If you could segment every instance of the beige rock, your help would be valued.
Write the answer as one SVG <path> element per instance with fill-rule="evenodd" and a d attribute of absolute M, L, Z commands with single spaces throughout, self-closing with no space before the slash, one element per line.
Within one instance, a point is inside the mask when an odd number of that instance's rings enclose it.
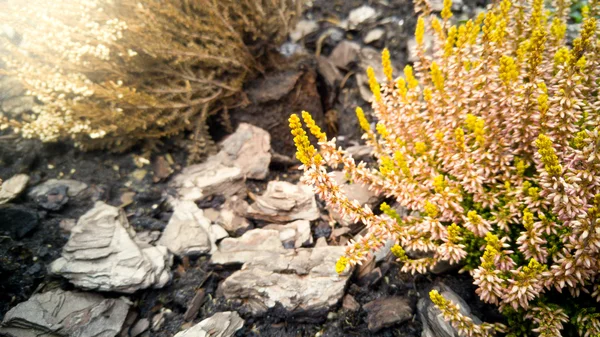
<path fill-rule="evenodd" d="M 272 257 L 287 251 L 283 246 L 280 240 L 280 235 L 278 231 L 269 229 L 255 229 L 247 232 L 238 238 L 225 238 L 219 243 L 218 248 L 212 255 L 211 260 L 212 264 L 241 264 L 250 261 L 259 257 Z"/>
<path fill-rule="evenodd" d="M 302 312 L 308 315 L 312 314 L 321 315 L 337 304 L 343 296 L 345 287 L 351 273 L 350 269 L 345 274 L 339 275 L 335 272 L 335 264 L 337 260 L 344 252 L 344 247 L 332 246 L 319 248 L 305 248 L 290 250 L 286 253 L 267 256 L 257 256 L 245 263 L 240 271 L 235 272 L 220 285 L 218 292 L 229 300 L 243 300 L 244 307 L 257 315 L 263 314 L 269 309 L 279 304 L 291 313 Z"/>
<path fill-rule="evenodd" d="M 12 200 L 20 195 L 26 187 L 29 181 L 29 176 L 25 174 L 18 174 L 3 182 L 0 188 L 0 204 L 4 204 Z"/>
<path fill-rule="evenodd" d="M 210 317 L 205 319 L 192 327 L 176 334 L 175 337 L 230 337 L 234 335 L 236 331 L 242 328 L 244 324 L 244 321 L 237 312 L 233 311 L 234 312 L 219 312 Z"/>
<path fill-rule="evenodd" d="M 280 181 L 269 181 L 266 192 L 261 196 L 257 197 L 256 202 L 249 207 L 247 213 L 248 217 L 275 223 L 285 223 L 302 219 L 311 221 L 319 218 L 320 214 L 314 194 L 309 186 L 301 184 L 295 185 L 288 182 Z"/>
<path fill-rule="evenodd" d="M 218 155 L 225 162 L 229 160 L 236 166 L 240 168 L 245 177 L 249 179 L 265 179 L 269 172 L 269 166 L 271 159 L 270 133 L 258 127 L 242 122 L 234 133 L 221 142 L 222 149 Z"/>
<path fill-rule="evenodd" d="M 299 220 L 283 225 L 273 224 L 263 227 L 263 229 L 273 229 L 279 231 L 280 237 L 281 242 L 285 245 L 286 241 L 290 241 L 294 243 L 293 247 L 296 248 L 304 247 L 312 245 L 313 241 L 310 224 L 310 222 L 306 220 Z"/>
<path fill-rule="evenodd" d="M 84 289 L 130 293 L 150 287 L 159 288 L 164 286 L 171 278 L 170 269 L 172 258 L 166 247 L 162 246 L 141 248 L 134 240 L 135 232 L 130 226 L 124 213 L 117 208 L 101 202 L 96 202 L 95 206 L 78 220 L 77 225 L 71 229 L 71 235 L 67 244 L 63 247 L 62 256 L 51 264 L 49 269 L 51 273 L 63 276 L 76 286 Z"/>

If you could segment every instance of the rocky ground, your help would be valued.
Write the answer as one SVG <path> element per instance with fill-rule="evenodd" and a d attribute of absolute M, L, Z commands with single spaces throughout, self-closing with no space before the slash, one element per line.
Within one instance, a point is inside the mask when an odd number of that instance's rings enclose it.
<path fill-rule="evenodd" d="M 453 270 L 441 270 L 436 274 L 410 276 L 399 272 L 399 266 L 386 250 L 375 254 L 364 265 L 337 276 L 333 268 L 347 241 L 361 234 L 364 229 L 327 209 L 306 186 L 301 185 L 286 122 L 289 113 L 309 109 L 331 134 L 338 135 L 341 145 L 360 144 L 354 114 L 355 106 L 367 108 L 370 97 L 363 70 L 372 65 L 381 74 L 379 53 L 383 46 L 390 48 L 397 70 L 411 61 L 411 39 L 416 19 L 410 1 L 321 1 L 312 1 L 287 43 L 280 47 L 283 57 L 304 56 L 293 66 L 270 73 L 248 84 L 249 105 L 231 113 L 237 131 L 220 142 L 220 151 L 198 165 L 186 166 L 183 149 L 168 141 L 155 156 L 146 160 L 135 151 L 125 154 L 83 153 L 66 144 L 44 144 L 0 135 L 0 176 L 4 181 L 0 195 L 0 335 L 17 336 L 231 336 L 458 336 L 429 301 L 427 293 L 434 286 L 476 320 L 498 321 L 498 313 L 477 300 L 470 278 Z M 12 90 L 0 90 L 0 106 L 4 114 L 17 114 L 31 104 L 7 78 L 2 78 L 2 87 Z M 350 196 L 374 208 L 383 201 L 361 186 L 345 183 L 343 175 L 337 176 Z M 459 21 L 481 10 L 479 2 L 454 2 L 455 16 Z M 352 150 L 358 159 L 371 160 L 368 147 L 354 146 Z M 433 3 L 435 10 L 440 10 L 441 1 Z"/>

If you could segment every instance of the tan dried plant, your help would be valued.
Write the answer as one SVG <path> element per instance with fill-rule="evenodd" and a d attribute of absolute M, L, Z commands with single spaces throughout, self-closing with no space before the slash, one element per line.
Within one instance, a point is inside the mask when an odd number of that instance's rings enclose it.
<path fill-rule="evenodd" d="M 243 103 L 242 86 L 247 78 L 263 71 L 268 59 L 267 51 L 285 38 L 292 15 L 292 0 L 147 0 L 143 1 L 125 0 L 33 0 L 25 2 L 10 0 L 0 6 L 0 21 L 8 23 L 23 35 L 22 44 L 16 46 L 5 38 L 1 46 L 7 51 L 0 56 L 6 65 L 5 72 L 20 79 L 26 88 L 39 102 L 30 113 L 6 122 L 25 137 L 51 141 L 72 139 L 77 146 L 86 149 L 105 148 L 119 152 L 143 140 L 152 145 L 159 139 L 189 130 L 193 131 L 194 149 L 204 150 L 210 143 L 206 122 L 210 114 L 221 113 L 226 121 L 228 109 Z"/>

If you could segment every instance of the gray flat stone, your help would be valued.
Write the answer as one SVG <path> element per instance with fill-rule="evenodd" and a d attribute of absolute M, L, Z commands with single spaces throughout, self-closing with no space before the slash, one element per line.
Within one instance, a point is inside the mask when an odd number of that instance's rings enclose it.
<path fill-rule="evenodd" d="M 367 322 L 368 320 L 368 329 L 372 332 L 376 332 L 386 327 L 390 327 L 408 320 L 412 317 L 413 311 L 407 298 L 401 297 L 385 297 L 366 303 L 363 307 L 368 313 Z"/>
<path fill-rule="evenodd" d="M 242 264 L 260 257 L 271 257 L 276 256 L 280 253 L 287 252 L 280 240 L 280 235 L 279 231 L 270 229 L 255 229 L 247 232 L 238 238 L 225 238 L 219 243 L 218 248 L 211 256 L 211 262 L 214 264 Z"/>
<path fill-rule="evenodd" d="M 120 331 L 126 318 L 131 303 L 126 298 L 106 299 L 100 295 L 96 294 L 56 289 L 42 294 L 34 294 L 28 301 L 20 303 L 5 315 L 0 330 L 0 334 L 17 337 L 61 336 L 76 337 L 112 337 L 117 335 Z"/>
<path fill-rule="evenodd" d="M 192 201 L 182 201 L 175 205 L 173 214 L 158 243 L 166 247 L 173 253 L 179 256 L 184 256 L 194 254 L 203 254 L 216 250 L 216 241 L 228 235 L 224 230 L 220 231 L 215 227 L 220 227 L 216 225 L 211 225 L 211 221 L 204 216 L 204 212 Z"/>
<path fill-rule="evenodd" d="M 70 179 L 50 179 L 45 182 L 41 184 L 34 187 L 28 194 L 29 197 L 33 199 L 46 195 L 50 190 L 63 186 L 68 188 L 67 196 L 71 197 L 75 197 L 89 186 L 85 183 Z"/>
<path fill-rule="evenodd" d="M 230 337 L 234 335 L 236 331 L 242 328 L 244 324 L 244 321 L 237 312 L 233 311 L 234 312 L 219 312 L 210 317 L 205 319 L 192 327 L 176 334 L 175 337 Z"/>
<path fill-rule="evenodd" d="M 295 185 L 291 183 L 283 181 L 270 181 L 264 194 L 256 198 L 256 202 L 249 207 L 246 216 L 250 218 L 276 223 L 287 223 L 296 220 L 315 220 L 320 217 L 320 214 L 313 191 L 310 187 L 302 184 Z"/>
<path fill-rule="evenodd" d="M 258 127 L 245 123 L 241 123 L 234 133 L 221 142 L 222 149 L 217 156 L 222 157 L 224 161 L 231 161 L 235 166 L 239 167 L 247 179 L 265 179 L 269 172 L 269 166 L 271 159 L 270 133 Z"/>
<path fill-rule="evenodd" d="M 337 260 L 344 252 L 344 247 L 333 246 L 317 248 L 303 248 L 269 256 L 256 256 L 243 265 L 241 270 L 234 273 L 220 284 L 218 293 L 223 295 L 227 300 L 241 300 L 243 309 L 249 311 L 255 315 L 261 315 L 277 305 L 281 305 L 290 315 L 303 314 L 297 316 L 297 320 L 320 320 L 331 308 L 339 303 L 343 296 L 345 287 L 350 275 L 351 271 L 339 276 L 335 271 L 335 264 Z"/>
<path fill-rule="evenodd" d="M 172 257 L 165 246 L 153 246 L 142 248 L 134 241 L 135 232 L 130 226 L 124 213 L 117 208 L 101 202 L 96 202 L 95 206 L 78 220 L 77 224 L 71 231 L 71 235 L 67 244 L 63 247 L 62 256 L 51 264 L 49 269 L 51 273 L 65 277 L 76 286 L 84 289 L 130 293 L 150 287 L 159 288 L 164 286 L 171 278 L 170 269 L 172 262 Z"/>

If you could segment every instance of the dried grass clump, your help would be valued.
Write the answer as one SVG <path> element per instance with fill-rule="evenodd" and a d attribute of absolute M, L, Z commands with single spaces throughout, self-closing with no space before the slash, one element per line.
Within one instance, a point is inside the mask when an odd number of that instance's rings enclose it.
<path fill-rule="evenodd" d="M 586 17 L 579 36 L 569 47 L 565 40 L 568 1 L 556 0 L 551 10 L 545 10 L 543 0 L 498 0 L 485 14 L 458 26 L 450 25 L 451 1 L 445 0 L 440 19 L 427 13 L 419 18 L 416 30 L 419 60 L 414 67 L 406 66 L 403 77 L 393 78 L 389 52 L 385 49 L 382 59 L 388 83 L 378 84 L 371 68 L 368 73 L 374 97 L 373 110 L 379 121 L 373 131 L 361 108 L 356 111 L 366 140 L 374 149 L 379 167 L 358 163 L 344 150 L 336 148 L 335 139 L 328 140 L 308 113 L 303 113 L 304 124 L 318 140 L 319 150 L 311 145 L 298 115 L 291 115 L 290 124 L 304 172 L 303 181 L 313 186 L 319 196 L 343 214 L 348 214 L 368 227 L 368 235 L 350 243 L 336 267 L 341 272 L 349 265 L 358 264 L 390 238 L 398 242 L 391 250 L 407 272 L 424 273 L 441 263 L 458 264 L 471 273 L 481 301 L 496 305 L 517 324 L 506 327 L 500 324 L 477 324 L 460 313 L 457 306 L 433 290 L 429 297 L 463 336 L 490 336 L 507 329 L 513 337 L 529 327 L 528 335 L 561 337 L 564 324 L 572 324 L 582 337 L 600 336 L 600 314 L 597 310 L 600 297 L 600 103 L 599 96 L 600 58 L 596 17 L 599 9 L 597 1 L 592 1 L 584 12 Z M 328 171 L 341 166 L 354 183 L 361 183 L 422 215 L 401 217 L 388 205 L 382 205 L 380 214 L 347 198 Z M 436 41 L 431 55 L 425 48 L 423 41 L 427 30 Z"/>
<path fill-rule="evenodd" d="M 268 63 L 268 49 L 285 38 L 292 13 L 292 0 L 144 0 L 54 0 L 30 0 L 26 2 L 12 0 L 0 5 L 0 21 L 7 22 L 23 35 L 23 42 L 19 47 L 5 40 L 1 46 L 9 51 L 0 57 L 6 64 L 8 73 L 19 78 L 28 90 L 41 104 L 35 107 L 32 113 L 9 123 L 25 137 L 51 141 L 70 139 L 84 149 L 104 148 L 120 152 L 143 139 L 151 144 L 160 138 L 180 133 L 184 130 L 193 130 L 194 147 L 203 150 L 210 142 L 206 127 L 207 117 L 220 112 L 227 121 L 227 110 L 244 102 L 241 90 L 246 78 L 262 71 Z"/>

